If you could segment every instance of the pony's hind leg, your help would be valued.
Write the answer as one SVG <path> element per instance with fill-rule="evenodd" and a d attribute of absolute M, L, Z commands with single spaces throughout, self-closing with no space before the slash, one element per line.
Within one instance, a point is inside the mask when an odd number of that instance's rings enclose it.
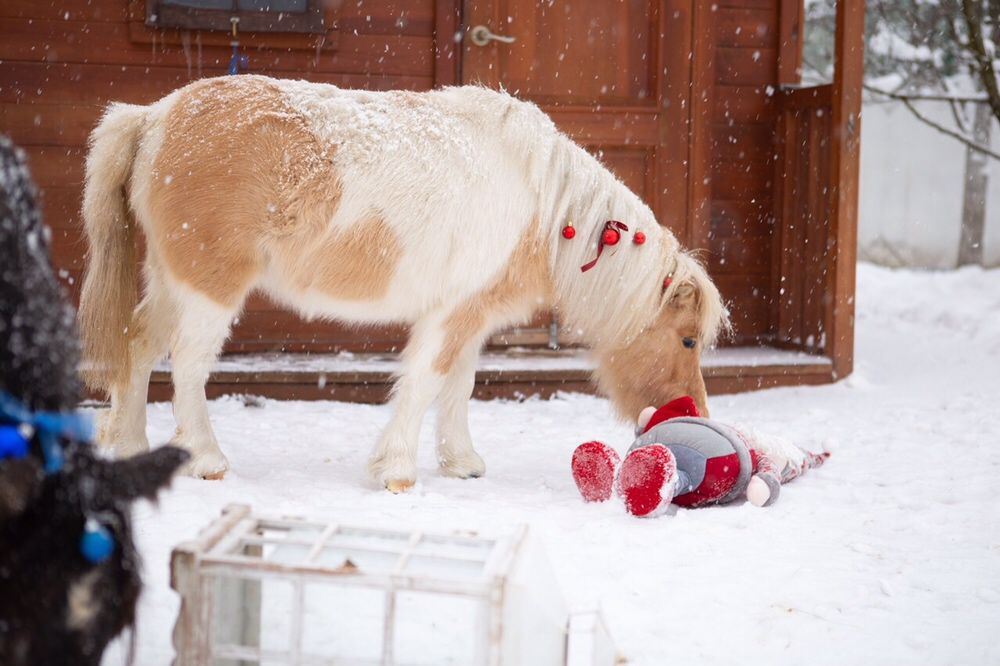
<path fill-rule="evenodd" d="M 481 340 L 477 339 L 466 345 L 454 362 L 446 377 L 444 386 L 438 398 L 437 431 L 437 441 L 436 446 L 439 468 L 444 475 L 462 478 L 474 478 L 482 476 L 485 472 L 485 465 L 482 459 L 474 450 L 468 423 L 468 407 L 474 388 L 476 364 L 478 358 Z"/>
<path fill-rule="evenodd" d="M 155 267 L 147 259 L 145 295 L 133 314 L 129 334 L 129 350 L 131 361 L 131 369 L 126 385 L 111 386 L 111 407 L 100 416 L 97 439 L 101 445 L 111 450 L 119 457 L 134 455 L 149 450 L 149 444 L 146 433 L 146 408 L 150 375 L 155 364 L 166 355 L 177 314 L 172 301 Z"/>
<path fill-rule="evenodd" d="M 203 478 L 221 478 L 228 468 L 228 461 L 219 448 L 209 417 L 205 386 L 211 370 L 228 335 L 232 321 L 240 308 L 223 306 L 197 293 L 186 291 L 179 299 L 179 320 L 171 348 L 171 365 L 174 390 L 173 409 L 177 427 L 173 443 L 185 448 L 193 455 L 186 467 L 187 474 Z"/>

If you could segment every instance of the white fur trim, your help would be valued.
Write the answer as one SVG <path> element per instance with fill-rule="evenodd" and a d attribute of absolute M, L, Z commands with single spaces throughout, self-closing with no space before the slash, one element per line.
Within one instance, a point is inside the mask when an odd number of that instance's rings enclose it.
<path fill-rule="evenodd" d="M 770 457 L 780 470 L 787 464 L 797 468 L 805 465 L 806 455 L 804 451 L 787 439 L 776 435 L 762 433 L 744 424 L 733 426 L 744 435 L 750 447 Z"/>

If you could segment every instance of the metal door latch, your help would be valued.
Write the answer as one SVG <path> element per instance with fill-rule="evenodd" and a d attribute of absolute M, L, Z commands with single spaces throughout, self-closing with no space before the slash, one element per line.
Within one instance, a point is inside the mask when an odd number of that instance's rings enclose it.
<path fill-rule="evenodd" d="M 496 41 L 508 44 L 512 43 L 516 41 L 516 37 L 494 34 L 486 25 L 480 25 L 473 27 L 470 31 L 470 39 L 474 45 L 482 47 L 487 45 L 492 41 Z"/>

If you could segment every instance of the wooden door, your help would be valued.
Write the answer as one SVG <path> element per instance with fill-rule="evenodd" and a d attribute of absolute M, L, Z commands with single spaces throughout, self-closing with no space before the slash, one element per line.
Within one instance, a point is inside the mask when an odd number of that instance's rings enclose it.
<path fill-rule="evenodd" d="M 537 103 L 565 133 L 594 154 L 651 207 L 661 223 L 670 227 L 682 242 L 688 241 L 688 98 L 691 66 L 689 60 L 691 13 L 686 1 L 652 0 L 465 0 L 463 8 L 461 82 L 502 88 L 517 97 Z M 538 318 L 533 325 L 543 327 L 546 318 Z"/>
<path fill-rule="evenodd" d="M 463 18 L 462 82 L 503 88 L 515 96 L 538 103 L 569 136 L 593 152 L 654 209 L 660 220 L 684 239 L 686 230 L 687 92 L 690 70 L 685 45 L 690 43 L 690 10 L 674 10 L 670 6 L 686 4 L 656 0 L 466 0 Z M 512 37 L 512 44 L 492 39 L 482 46 L 472 33 L 481 26 L 498 35 Z M 660 14 L 671 12 L 669 19 Z"/>

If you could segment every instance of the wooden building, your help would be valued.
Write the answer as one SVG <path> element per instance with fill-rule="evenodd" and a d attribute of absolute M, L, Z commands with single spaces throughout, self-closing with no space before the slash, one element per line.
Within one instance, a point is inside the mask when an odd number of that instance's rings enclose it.
<path fill-rule="evenodd" d="M 236 0 L 3 0 L 0 4 L 0 129 L 25 148 L 43 193 L 45 219 L 52 228 L 55 262 L 71 292 L 78 290 L 84 252 L 79 214 L 86 138 L 108 101 L 147 103 L 196 78 L 224 74 L 231 61 L 233 25 L 247 71 L 333 83 L 343 87 L 422 90 L 472 81 L 503 88 L 542 106 L 566 133 L 595 153 L 653 208 L 686 246 L 704 249 L 711 274 L 730 303 L 736 333 L 705 367 L 710 393 L 795 383 L 822 383 L 849 374 L 852 367 L 855 242 L 864 0 L 838 0 L 835 77 L 830 85 L 799 87 L 804 0 Z M 277 396 L 375 400 L 385 395 L 391 362 L 356 363 L 322 353 L 385 354 L 401 347 L 406 330 L 383 328 L 360 331 L 321 322 L 305 322 L 257 297 L 240 319 L 227 350 L 234 353 L 269 353 L 268 358 L 235 359 L 214 375 L 210 393 L 245 391 Z M 586 388 L 587 366 L 574 351 L 547 352 L 554 331 L 545 318 L 492 339 L 494 369 L 480 372 L 480 396 Z M 169 390 L 165 373 L 155 373 L 151 396 L 162 398 Z M 291 353 L 312 353 L 309 363 Z"/>

